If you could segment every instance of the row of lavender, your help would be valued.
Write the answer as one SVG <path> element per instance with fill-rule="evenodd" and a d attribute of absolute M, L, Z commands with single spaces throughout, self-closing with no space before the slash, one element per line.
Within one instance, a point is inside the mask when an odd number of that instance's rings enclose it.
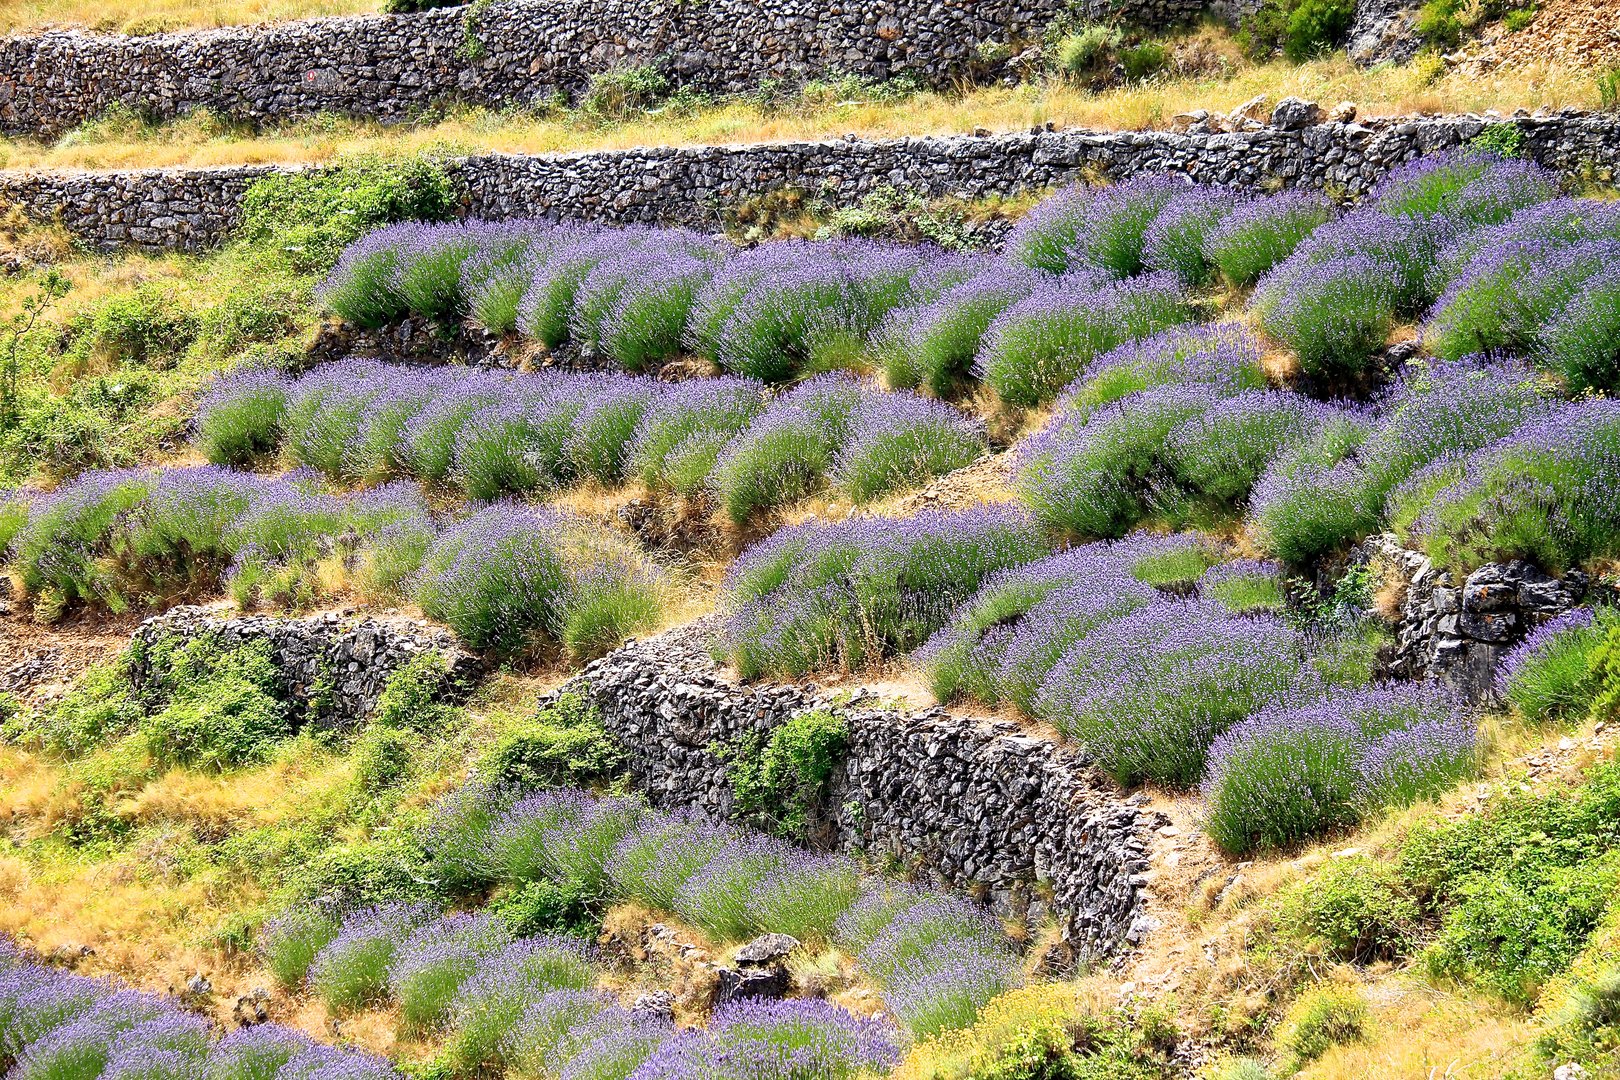
<path fill-rule="evenodd" d="M 740 525 L 756 514 L 831 486 L 862 503 L 968 464 L 985 452 L 984 432 L 954 407 L 910 394 L 877 391 L 848 375 L 825 374 L 772 397 L 757 381 L 730 377 L 670 383 L 639 376 L 545 372 L 536 375 L 398 367 L 345 361 L 294 379 L 255 369 L 228 376 L 202 402 L 198 424 L 200 446 L 215 465 L 246 465 L 280 447 L 291 463 L 348 483 L 402 476 L 452 486 L 471 500 L 487 500 L 547 491 L 586 482 L 612 486 L 631 480 L 689 496 L 705 490 Z"/>
<path fill-rule="evenodd" d="M 1111 188 L 1071 187 L 1032 211 L 1013 233 L 1002 258 L 860 241 L 768 243 L 742 253 L 682 230 L 584 228 L 530 223 L 391 227 L 362 239 L 347 252 L 323 289 L 331 309 L 359 325 L 378 325 L 411 312 L 442 320 L 465 318 L 495 333 L 518 332 L 552 349 L 569 345 L 637 371 L 692 354 L 745 377 L 777 382 L 838 365 L 880 365 L 893 387 L 924 387 L 943 397 L 980 378 L 1007 404 L 1023 407 L 1045 402 L 1110 347 L 1197 317 L 1192 291 L 1218 280 L 1237 290 L 1255 286 L 1251 307 L 1264 330 L 1295 353 L 1305 374 L 1334 384 L 1359 377 L 1400 320 L 1425 317 L 1428 347 L 1446 360 L 1486 349 L 1513 349 L 1544 363 L 1575 389 L 1613 387 L 1620 375 L 1620 281 L 1613 269 L 1620 208 L 1594 200 L 1561 198 L 1558 178 L 1533 164 L 1476 153 L 1423 158 L 1390 175 L 1362 208 L 1340 218 L 1332 203 L 1315 194 L 1246 195 L 1150 175 Z"/>
<path fill-rule="evenodd" d="M 997 926 L 975 905 L 921 889 L 867 877 L 847 858 L 808 855 L 760 834 L 649 810 L 639 799 L 558 790 L 523 797 L 474 783 L 445 798 L 428 828 L 428 845 L 442 873 L 476 895 L 495 887 L 515 892 L 536 881 L 550 881 L 603 904 L 631 902 L 674 914 L 720 942 L 737 942 L 762 933 L 787 934 L 811 946 L 835 945 L 851 954 L 910 1034 L 920 1037 L 971 1023 L 984 1002 L 1021 982 L 1019 959 Z M 600 971 L 590 950 L 573 939 L 554 936 L 514 939 L 502 919 L 479 912 L 439 916 L 425 907 L 392 905 L 342 913 L 315 906 L 297 907 L 265 926 L 260 943 L 269 968 L 289 989 L 307 984 L 335 1013 L 392 1001 L 407 1033 L 444 1037 L 449 1060 L 465 1071 L 496 1065 L 527 1075 L 610 1077 L 717 1076 L 776 1076 L 768 1069 L 800 1052 L 811 1054 L 831 1078 L 894 1063 L 902 1038 L 889 1020 L 859 1020 L 820 1001 L 721 1010 L 704 1033 L 682 1033 L 658 1018 L 629 1014 L 596 987 Z M 688 1073 L 671 1065 L 711 1060 L 718 1071 Z M 792 1036 L 757 1026 L 770 1020 L 793 1028 Z"/>
<path fill-rule="evenodd" d="M 0 503 L 0 546 L 38 612 L 47 615 L 84 602 L 115 609 L 216 589 L 222 582 L 241 605 L 308 603 L 337 575 L 360 593 L 382 599 L 410 598 L 473 646 L 510 654 L 559 644 L 575 655 L 595 655 L 657 620 L 667 587 L 661 572 L 623 539 L 580 518 L 556 511 L 497 503 L 448 518 L 432 513 L 414 483 L 395 483 L 350 496 L 325 494 L 314 476 L 296 473 L 273 478 L 199 465 L 191 468 L 119 470 L 86 474 L 49 493 L 22 493 Z"/>
<path fill-rule="evenodd" d="M 1365 643 L 1356 633 L 1308 631 L 1284 615 L 1281 567 L 1271 563 L 1233 561 L 1194 534 L 1146 535 L 1054 552 L 1050 535 L 1021 511 L 993 508 L 889 521 L 870 519 L 784 530 L 744 553 L 727 576 L 725 650 L 745 676 L 859 666 L 911 653 L 941 700 L 963 696 L 1012 705 L 1072 737 L 1119 782 L 1204 787 L 1212 836 L 1231 851 L 1288 843 L 1448 786 L 1475 764 L 1475 723 L 1457 700 L 1432 685 L 1375 685 Z"/>
<path fill-rule="evenodd" d="M 272 1024 L 242 1029 L 218 1039 L 211 1023 L 163 997 L 122 988 L 110 981 L 73 974 L 26 961 L 9 943 L 0 940 L 0 1067 L 17 1080 L 51 1080 L 68 1077 L 100 1077 L 104 1080 L 194 1080 L 205 1075 L 213 1080 L 398 1080 L 400 1074 L 382 1058 L 317 1043 L 300 1032 Z"/>
<path fill-rule="evenodd" d="M 1322 403 L 1291 391 L 1265 388 L 1260 344 L 1240 327 L 1218 326 L 1171 330 L 1103 355 L 1063 394 L 1044 430 L 1017 447 L 1020 496 L 1043 524 L 1079 539 L 1116 538 L 1146 520 L 1186 526 L 1244 518 L 1250 538 L 1267 554 L 1297 566 L 1333 553 L 1387 526 L 1443 567 L 1465 572 L 1486 562 L 1523 558 L 1554 570 L 1620 554 L 1620 404 L 1600 397 L 1566 401 L 1551 382 L 1524 361 L 1480 356 L 1415 364 L 1366 404 Z"/>

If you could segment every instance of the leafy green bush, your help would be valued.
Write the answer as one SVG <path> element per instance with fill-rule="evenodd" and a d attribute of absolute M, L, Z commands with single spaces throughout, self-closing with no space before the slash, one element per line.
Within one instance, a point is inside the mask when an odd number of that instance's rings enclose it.
<path fill-rule="evenodd" d="M 1284 898 L 1281 909 L 1282 921 L 1323 942 L 1334 959 L 1361 963 L 1400 957 L 1408 952 L 1415 938 L 1421 913 L 1395 868 L 1386 862 L 1361 856 L 1336 860 Z"/>
<path fill-rule="evenodd" d="M 1342 46 L 1347 40 L 1354 12 L 1354 0 L 1265 0 L 1253 13 L 1241 19 L 1236 37 L 1239 46 L 1253 59 L 1266 59 L 1279 50 L 1290 60 L 1297 63 L 1304 62 L 1325 51 Z"/>
<path fill-rule="evenodd" d="M 1301 995 L 1290 1010 L 1278 1035 L 1278 1042 L 1302 1062 L 1314 1061 L 1335 1046 L 1355 1041 L 1363 1035 L 1367 1020 L 1367 1008 L 1358 991 L 1351 987 L 1323 985 Z"/>
<path fill-rule="evenodd" d="M 479 763 L 475 771 L 495 787 L 522 790 L 600 784 L 620 774 L 625 761 L 624 751 L 602 726 L 594 708 L 583 694 L 569 691 L 542 705 L 534 718 L 505 733 Z"/>
<path fill-rule="evenodd" d="M 1164 69 L 1168 64 L 1170 59 L 1169 50 L 1161 41 L 1145 41 L 1137 44 L 1123 47 L 1119 51 L 1119 59 L 1128 81 L 1141 81 Z"/>
<path fill-rule="evenodd" d="M 762 747 L 757 739 L 745 741 L 728 749 L 727 776 L 739 810 L 747 814 L 769 818 L 776 832 L 789 837 L 803 836 L 809 812 L 843 758 L 849 736 L 847 719 L 825 710 L 814 710 L 796 715 L 777 727 Z"/>
<path fill-rule="evenodd" d="M 459 710 L 444 699 L 456 689 L 450 682 L 448 666 L 442 654 L 434 649 L 417 655 L 390 675 L 379 696 L 371 719 L 374 723 L 395 728 L 423 732 L 443 731 Z"/>
<path fill-rule="evenodd" d="M 1527 141 L 1524 129 L 1515 124 L 1501 123 L 1487 124 L 1479 134 L 1469 141 L 1469 148 L 1478 152 L 1492 153 L 1503 158 L 1524 157 Z"/>
<path fill-rule="evenodd" d="M 1612 853 L 1571 866 L 1552 867 L 1537 875 L 1513 877 L 1484 874 L 1470 879 L 1457 890 L 1457 906 L 1447 914 L 1440 936 L 1424 959 L 1434 974 L 1468 979 L 1515 1003 L 1531 1004 L 1544 981 L 1565 971 L 1608 911 L 1620 878 L 1620 856 Z"/>
<path fill-rule="evenodd" d="M 444 221 L 453 215 L 460 193 L 444 164 L 427 156 L 404 159 L 358 158 L 330 167 L 275 174 L 254 182 L 244 193 L 237 238 L 247 245 L 275 253 L 292 268 L 302 273 L 329 269 L 347 244 L 380 226 L 407 220 Z"/>
<path fill-rule="evenodd" d="M 520 938 L 552 931 L 570 933 L 593 938 L 600 927 L 599 919 L 592 908 L 593 891 L 583 883 L 573 880 L 558 881 L 546 878 L 526 882 L 519 890 L 502 895 L 491 905 L 494 912 L 504 923 L 513 937 Z"/>
<path fill-rule="evenodd" d="M 30 717 L 18 714 L 8 728 L 8 735 L 17 740 L 37 744 L 54 753 L 70 756 L 87 754 L 110 740 L 126 735 L 135 729 L 144 714 L 140 706 L 129 694 L 128 674 L 125 657 L 89 667 L 69 692 L 55 705 Z"/>
<path fill-rule="evenodd" d="M 75 339 L 70 354 L 114 366 L 170 367 L 198 336 L 200 324 L 188 304 L 169 287 L 149 281 L 130 291 L 111 294 L 76 319 L 69 330 Z"/>
<path fill-rule="evenodd" d="M 1061 40 L 1057 49 L 1058 67 L 1063 74 L 1076 77 L 1095 73 L 1108 63 L 1113 53 L 1121 44 L 1123 36 L 1119 28 L 1104 24 L 1094 23 L 1081 27 Z"/>
<path fill-rule="evenodd" d="M 149 752 L 160 765 L 181 765 L 222 770 L 265 759 L 274 744 L 292 733 L 290 710 L 280 697 L 279 675 L 271 659 L 268 640 L 253 642 L 229 649 L 209 638 L 198 638 L 184 644 L 161 642 L 149 649 L 148 662 L 152 665 L 157 686 L 145 696 L 162 700 L 162 705 L 139 723 Z"/>
<path fill-rule="evenodd" d="M 623 119 L 653 107 L 670 96 L 672 87 L 666 76 L 651 64 L 618 67 L 592 75 L 586 90 L 580 101 L 580 110 L 588 116 L 608 120 Z"/>
<path fill-rule="evenodd" d="M 1568 967 L 1607 912 L 1620 874 L 1620 766 L 1608 761 L 1593 768 L 1581 785 L 1533 794 L 1513 791 L 1484 812 L 1463 818 L 1420 825 L 1403 842 L 1396 866 L 1420 906 L 1441 916 L 1440 934 L 1424 960 L 1434 973 L 1478 985 L 1518 1003 L 1532 1000 L 1539 986 Z"/>
<path fill-rule="evenodd" d="M 412 734 L 400 729 L 381 725 L 372 725 L 363 731 L 355 741 L 352 752 L 355 780 L 358 790 L 366 795 L 374 795 L 399 785 L 409 774 L 413 750 L 417 740 Z"/>

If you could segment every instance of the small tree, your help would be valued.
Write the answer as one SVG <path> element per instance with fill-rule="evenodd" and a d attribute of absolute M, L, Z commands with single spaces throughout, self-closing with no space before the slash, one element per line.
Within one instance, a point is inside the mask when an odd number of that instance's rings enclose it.
<path fill-rule="evenodd" d="M 36 290 L 22 300 L 20 309 L 5 322 L 6 348 L 4 367 L 0 379 L 0 416 L 9 422 L 15 422 L 19 411 L 19 392 L 21 361 L 21 349 L 24 341 L 31 335 L 40 319 L 52 305 L 66 295 L 71 289 L 71 281 L 60 271 L 52 267 L 41 274 L 36 284 Z"/>

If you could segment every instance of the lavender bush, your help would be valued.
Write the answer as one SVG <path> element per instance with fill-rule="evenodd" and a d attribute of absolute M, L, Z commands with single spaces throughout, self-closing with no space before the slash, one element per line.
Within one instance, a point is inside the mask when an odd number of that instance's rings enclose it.
<path fill-rule="evenodd" d="M 1609 634 L 1617 619 L 1611 609 L 1576 608 L 1540 625 L 1500 660 L 1495 678 L 1496 692 L 1526 719 L 1535 724 L 1579 719 L 1587 711 L 1598 679 L 1588 656 Z"/>
<path fill-rule="evenodd" d="M 1320 195 L 1299 190 L 1252 200 L 1237 207 L 1206 235 L 1205 256 L 1217 268 L 1231 286 L 1248 286 L 1290 255 L 1309 234 L 1332 218 L 1331 206 Z"/>
<path fill-rule="evenodd" d="M 1290 845 L 1331 830 L 1346 827 L 1385 806 L 1410 802 L 1449 787 L 1472 768 L 1475 758 L 1475 724 L 1457 700 L 1444 688 L 1410 684 L 1388 684 L 1340 694 L 1311 705 L 1276 705 L 1255 713 L 1218 738 L 1210 749 L 1203 790 L 1209 802 L 1208 832 L 1229 853 Z"/>
<path fill-rule="evenodd" d="M 744 430 L 725 445 L 706 481 L 720 506 L 735 524 L 745 525 L 757 514 L 801 499 L 824 486 L 835 450 L 846 438 L 850 422 L 865 393 L 859 381 L 839 374 L 814 378 L 771 402 Z"/>
<path fill-rule="evenodd" d="M 1142 257 L 1144 265 L 1149 269 L 1173 272 L 1187 285 L 1199 286 L 1207 283 L 1215 269 L 1206 254 L 1208 238 L 1224 219 L 1244 201 L 1242 196 L 1225 189 L 1196 186 L 1176 194 L 1156 217 L 1144 235 Z"/>
<path fill-rule="evenodd" d="M 400 944 L 431 917 L 428 909 L 415 905 L 391 904 L 364 910 L 346 917 L 338 933 L 316 955 L 309 971 L 309 983 L 333 1011 L 344 1011 L 354 1009 L 379 999 L 388 988 L 388 973 Z"/>
<path fill-rule="evenodd" d="M 219 377 L 198 405 L 197 442 L 210 463 L 223 466 L 244 466 L 275 450 L 281 442 L 289 387 L 286 379 L 278 372 L 261 368 L 243 368 Z"/>
<path fill-rule="evenodd" d="M 1294 351 L 1306 376 L 1337 378 L 1359 376 L 1383 346 L 1394 326 L 1401 267 L 1393 262 L 1359 254 L 1293 266 L 1284 265 L 1258 283 L 1255 302 L 1264 331 Z"/>
<path fill-rule="evenodd" d="M 889 386 L 902 389 L 922 388 L 937 398 L 953 397 L 963 389 L 989 326 L 1009 307 L 1026 298 L 1043 278 L 1039 273 L 998 265 L 939 294 L 928 302 L 893 311 L 875 336 L 875 347 Z"/>
<path fill-rule="evenodd" d="M 982 431 L 951 406 L 902 394 L 885 394 L 870 397 L 857 409 L 831 467 L 832 483 L 858 503 L 865 503 L 898 490 L 913 487 L 972 463 L 985 453 L 986 441 Z"/>
<path fill-rule="evenodd" d="M 989 573 L 1045 555 L 1047 543 L 1027 517 L 1000 507 L 950 513 L 925 513 L 902 519 L 852 519 L 834 525 L 789 527 L 749 549 L 729 570 L 724 588 L 727 608 L 726 649 L 746 678 L 772 671 L 803 673 L 839 663 L 853 668 L 916 648 Z"/>
<path fill-rule="evenodd" d="M 1556 175 L 1529 161 L 1502 158 L 1490 153 L 1455 152 L 1426 156 L 1393 171 L 1381 181 L 1371 194 L 1371 202 L 1383 213 L 1398 217 L 1451 220 L 1467 228 L 1499 223 L 1524 207 L 1556 197 L 1559 187 Z"/>
<path fill-rule="evenodd" d="M 1389 497 L 1396 530 L 1421 546 L 1440 565 L 1464 571 L 1489 561 L 1523 558 L 1555 571 L 1620 552 L 1620 492 L 1615 488 L 1620 454 L 1620 405 L 1602 398 L 1564 405 L 1550 415 L 1531 419 L 1495 443 L 1463 456 L 1455 453 L 1423 471 Z"/>
<path fill-rule="evenodd" d="M 614 540 L 576 518 L 550 510 L 498 505 L 476 512 L 446 530 L 428 553 L 415 587 L 416 598 L 426 613 L 446 623 L 471 645 L 510 654 L 555 641 L 583 656 L 650 624 L 657 617 L 663 585 L 659 573 L 625 542 Z"/>
<path fill-rule="evenodd" d="M 260 930 L 257 940 L 260 955 L 272 975 L 282 987 L 292 990 L 302 985 L 316 956 L 336 937 L 342 923 L 338 914 L 324 905 L 309 904 L 289 909 L 265 924 Z"/>
<path fill-rule="evenodd" d="M 1263 615 L 1236 617 L 1204 602 L 1164 600 L 1145 606 L 1117 620 L 1103 623 L 1076 641 L 1049 674 L 1036 698 L 1036 713 L 1087 747 L 1105 770 L 1123 785 L 1148 780 L 1177 785 L 1195 784 L 1204 771 L 1206 748 L 1227 728 L 1255 710 L 1296 693 L 1304 671 L 1303 641 L 1285 622 Z"/>
<path fill-rule="evenodd" d="M 915 654 L 932 690 L 941 701 L 965 694 L 992 704 L 1008 699 L 1026 712 L 1033 710 L 1035 692 L 1069 645 L 1095 627 L 1153 601 L 1160 593 L 1133 573 L 1138 561 L 1199 543 L 1192 536 L 1155 537 L 1140 534 L 1118 542 L 1083 545 L 1027 565 L 1004 570 L 988 578 L 981 589 Z"/>
<path fill-rule="evenodd" d="M 459 987 L 450 1007 L 454 1032 L 447 1050 L 451 1059 L 467 1070 L 490 1064 L 511 1064 L 512 1037 L 532 1001 L 551 990 L 585 990 L 592 986 L 595 978 L 588 951 L 575 940 L 551 934 L 512 942 L 489 957 Z"/>
<path fill-rule="evenodd" d="M 1558 372 L 1571 392 L 1591 391 L 1610 394 L 1620 391 L 1620 267 L 1611 265 L 1584 280 L 1579 291 L 1546 325 L 1541 337 L 1545 352 L 1544 365 Z"/>
<path fill-rule="evenodd" d="M 1261 365 L 1260 344 L 1246 328 L 1229 323 L 1206 326 L 1178 326 L 1120 346 L 1094 359 L 1058 400 L 1058 412 L 1071 414 L 1075 420 L 1084 420 L 1092 411 L 1134 392 L 1172 383 L 1206 385 L 1220 395 L 1267 387 L 1267 378 Z"/>
<path fill-rule="evenodd" d="M 503 923 L 486 914 L 460 914 L 447 916 L 420 926 L 397 948 L 387 967 L 387 989 L 399 1005 L 401 1022 L 407 1031 L 420 1033 L 434 1030 L 447 1019 L 450 1006 L 462 983 L 473 974 L 481 960 L 510 941 Z"/>
<path fill-rule="evenodd" d="M 1041 284 L 1026 298 L 1006 309 L 990 326 L 975 365 L 976 374 L 1007 404 L 1021 408 L 1042 404 L 1075 379 L 1093 359 L 1122 344 L 1188 320 L 1190 314 L 1176 280 L 1168 275 L 1150 275 L 1120 285 L 1102 285 L 1094 274 L 1076 274 Z"/>
<path fill-rule="evenodd" d="M 1414 369 L 1381 397 L 1370 415 L 1362 418 L 1346 411 L 1324 424 L 1313 438 L 1274 459 L 1256 485 L 1251 500 L 1251 525 L 1262 549 L 1288 563 L 1298 564 L 1354 541 L 1376 529 L 1388 497 L 1422 467 L 1447 454 L 1465 453 L 1507 434 L 1531 418 L 1545 415 L 1549 404 L 1544 390 L 1529 369 L 1520 363 L 1475 359 Z"/>

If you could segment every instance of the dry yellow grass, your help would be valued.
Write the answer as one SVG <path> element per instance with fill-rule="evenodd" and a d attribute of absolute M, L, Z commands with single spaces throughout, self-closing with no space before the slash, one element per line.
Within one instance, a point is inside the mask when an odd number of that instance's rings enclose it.
<path fill-rule="evenodd" d="M 321 16 L 376 12 L 378 0 L 111 0 L 0 0 L 0 33 L 31 31 L 46 27 L 75 27 L 115 33 L 151 33 L 168 30 L 249 24 Z"/>
<path fill-rule="evenodd" d="M 1095 94 L 1062 82 L 981 88 L 961 94 L 925 93 L 900 101 L 833 101 L 774 112 L 740 100 L 693 111 L 669 110 L 610 125 L 590 123 L 573 114 L 547 118 L 467 109 L 434 122 L 395 127 L 323 116 L 254 135 L 205 115 L 152 129 L 128 122 L 93 125 L 48 145 L 22 140 L 0 142 L 0 167 L 104 169 L 168 166 L 322 162 L 352 152 L 398 154 L 417 151 L 538 153 L 829 138 L 853 134 L 867 138 L 1021 131 L 1050 122 L 1062 128 L 1155 129 L 1167 127 L 1175 114 L 1197 108 L 1227 111 L 1261 93 L 1274 101 L 1291 94 L 1326 102 L 1355 101 L 1363 116 L 1596 105 L 1597 84 L 1589 72 L 1528 66 L 1481 76 L 1444 75 L 1433 81 L 1417 66 L 1367 72 L 1338 55 L 1305 64 L 1237 64 L 1231 77 L 1169 78 Z"/>

